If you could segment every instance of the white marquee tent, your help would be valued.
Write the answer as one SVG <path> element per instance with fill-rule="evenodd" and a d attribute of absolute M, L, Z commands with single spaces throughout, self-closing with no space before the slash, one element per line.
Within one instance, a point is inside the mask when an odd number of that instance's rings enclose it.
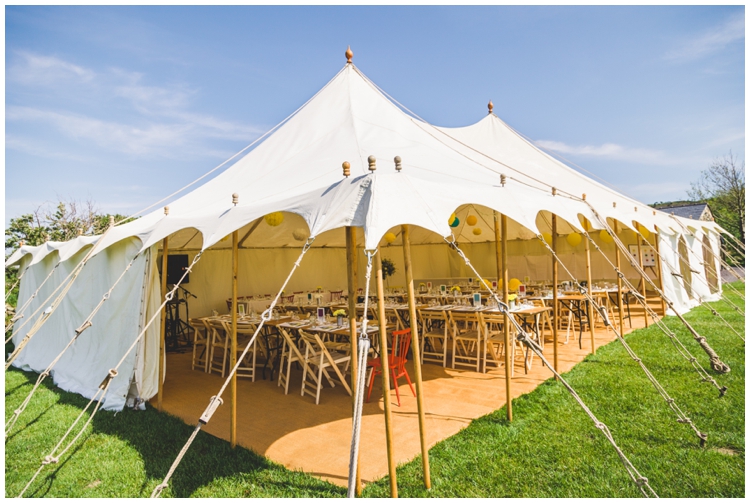
<path fill-rule="evenodd" d="M 170 251 L 190 255 L 205 251 L 192 273 L 190 288 L 200 298 L 191 300 L 191 316 L 201 316 L 221 307 L 230 291 L 231 252 L 228 236 L 238 228 L 242 237 L 240 288 L 247 293 L 275 293 L 290 270 L 307 236 L 316 238 L 295 279 L 295 290 L 318 286 L 345 287 L 345 226 L 357 227 L 360 246 L 375 250 L 385 233 L 403 224 L 413 224 L 412 238 L 416 278 L 469 277 L 468 270 L 442 240 L 452 232 L 483 275 L 495 277 L 492 211 L 508 216 L 512 275 L 548 278 L 552 258 L 535 236 L 549 231 L 549 216 L 554 213 L 561 219 L 560 234 L 582 230 L 582 217 L 595 229 L 602 229 L 591 207 L 602 216 L 632 229 L 638 222 L 658 236 L 664 260 L 679 270 L 680 262 L 676 252 L 683 228 L 672 217 L 631 199 L 575 171 L 534 146 L 491 113 L 471 127 L 437 128 L 409 114 L 385 95 L 350 62 L 334 78 L 292 116 L 241 159 L 209 181 L 169 203 L 168 215 L 161 208 L 99 236 L 83 236 L 64 243 L 49 242 L 37 247 L 23 246 L 7 260 L 6 267 L 18 265 L 23 272 L 18 305 L 28 302 L 27 313 L 34 313 L 92 248 L 93 253 L 65 298 L 15 361 L 14 366 L 41 372 L 63 348 L 105 293 L 123 275 L 89 328 L 54 367 L 53 378 L 58 387 L 92 397 L 110 368 L 117 363 L 161 305 L 157 257 L 162 239 L 169 236 Z M 104 409 L 121 410 L 129 396 L 150 399 L 157 391 L 159 324 L 154 322 L 125 360 L 107 395 Z M 704 271 L 696 257 L 703 255 L 701 240 L 705 234 L 718 256 L 720 228 L 713 223 L 682 220 L 697 237 L 683 236 L 694 253 L 685 256 L 696 271 Z M 681 312 L 695 305 L 678 278 L 670 276 L 665 263 L 665 291 Z M 479 216 L 480 235 L 447 225 L 453 212 L 462 222 L 469 211 Z M 693 274 L 692 291 L 696 299 L 715 299 L 721 292 L 710 292 L 700 274 Z M 560 251 L 569 260 L 574 274 L 582 271 L 581 256 L 563 242 Z M 614 271 L 594 256 L 595 277 L 613 279 Z M 263 215 L 284 211 L 284 222 L 277 227 L 263 224 Z M 12 340 L 17 344 L 29 329 L 18 322 Z M 343 161 L 351 162 L 351 177 L 342 177 Z M 375 156 L 377 171 L 368 170 L 368 156 Z M 402 171 L 394 169 L 394 156 L 402 158 Z M 239 194 L 239 204 L 232 204 L 232 194 Z M 635 277 L 634 270 L 624 269 L 628 277 Z M 623 231 L 621 239 L 634 241 Z"/>

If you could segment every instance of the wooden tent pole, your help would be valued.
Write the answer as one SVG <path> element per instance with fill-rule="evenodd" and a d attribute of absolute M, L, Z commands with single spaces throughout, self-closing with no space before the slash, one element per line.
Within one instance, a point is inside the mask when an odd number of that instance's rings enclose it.
<path fill-rule="evenodd" d="M 383 282 L 382 261 L 380 255 L 380 249 L 375 255 L 376 280 L 378 300 L 379 326 L 380 346 L 384 410 L 388 465 L 391 494 L 391 498 L 398 498 L 398 493 L 395 460 L 394 458 L 393 437 L 391 417 L 390 391 L 389 380 L 389 368 L 386 325 L 387 321 L 385 309 Z"/>
<path fill-rule="evenodd" d="M 423 469 L 423 476 L 425 488 L 429 490 L 431 486 L 429 458 L 429 452 L 426 437 L 425 415 L 423 399 L 421 359 L 418 331 L 419 325 L 416 309 L 413 272 L 411 256 L 409 226 L 402 224 L 402 238 L 409 309 L 410 323 L 412 340 L 411 345 L 414 364 L 415 382 L 417 397 L 418 416 Z"/>
<path fill-rule="evenodd" d="M 157 410 L 162 411 L 163 390 L 165 375 L 165 354 L 166 320 L 166 313 L 167 305 L 162 309 L 161 318 L 159 352 L 157 404 Z M 168 258 L 168 237 L 164 237 L 163 242 L 162 271 L 161 282 L 161 298 L 164 299 L 167 293 L 167 280 Z"/>
<path fill-rule="evenodd" d="M 358 391 L 356 383 L 358 371 L 358 351 L 357 316 L 356 306 L 357 300 L 357 267 L 356 244 L 356 228 L 349 226 L 345 227 L 346 237 L 347 276 L 348 284 L 348 308 L 350 331 L 351 348 L 353 356 L 351 360 L 351 387 L 353 391 L 352 395 L 353 403 L 356 401 L 356 395 Z M 355 481 L 355 492 L 357 496 L 361 496 L 362 488 L 360 473 L 360 464 L 358 459 L 356 476 Z"/>
<path fill-rule="evenodd" d="M 234 369 L 236 364 L 237 352 L 237 319 L 238 307 L 237 302 L 238 284 L 238 273 L 239 231 L 235 230 L 232 235 L 232 300 L 231 323 L 232 327 L 231 336 L 230 369 Z M 236 417 L 237 407 L 237 377 L 236 372 L 232 374 L 230 385 L 230 444 L 232 448 L 236 447 L 237 441 L 237 421 Z"/>
<path fill-rule="evenodd" d="M 508 285 L 507 248 L 507 218 L 504 214 L 499 216 L 497 212 L 493 212 L 494 214 L 495 237 L 496 243 L 496 256 L 498 272 L 498 280 L 502 293 L 502 298 L 504 303 L 508 304 Z M 506 399 L 506 412 L 508 421 L 511 422 L 513 418 L 512 408 L 511 353 L 510 324 L 503 322 L 503 328 L 505 355 L 505 377 Z"/>
<path fill-rule="evenodd" d="M 593 286 L 591 268 L 590 244 L 588 239 L 584 239 L 585 248 L 586 264 L 587 286 L 588 291 L 593 298 Z M 594 309 L 591 301 L 587 301 L 587 315 L 589 322 L 589 329 L 592 348 L 592 353 L 596 354 L 595 339 L 595 328 Z M 590 231 L 587 227 L 586 232 Z"/>
<path fill-rule="evenodd" d="M 645 273 L 645 271 L 643 268 L 643 262 L 641 240 L 641 235 L 639 231 L 635 230 L 635 235 L 637 243 L 638 261 L 640 269 Z M 642 286 L 641 291 L 644 301 L 647 305 L 646 288 L 646 282 L 645 278 L 641 278 L 641 284 Z M 649 327 L 649 318 L 647 308 L 646 310 L 644 306 L 644 315 L 645 327 Z"/>
<path fill-rule="evenodd" d="M 617 278 L 618 304 L 618 311 L 620 323 L 620 333 L 624 334 L 624 311 L 623 284 L 622 279 L 618 273 Z M 617 271 L 622 272 L 621 265 L 621 257 L 619 247 L 615 246 L 615 262 Z M 618 235 L 618 222 L 614 221 L 614 233 Z"/>
<path fill-rule="evenodd" d="M 553 213 L 551 219 L 552 220 L 551 227 L 552 242 L 551 247 L 554 254 L 552 257 L 552 271 L 553 313 L 553 367 L 556 372 L 558 371 L 558 332 L 559 316 L 558 295 L 559 273 L 559 266 L 556 255 L 557 251 L 556 243 L 557 229 L 557 216 Z"/>
<path fill-rule="evenodd" d="M 656 269 L 659 287 L 662 292 L 664 292 L 663 273 L 662 267 L 661 256 L 659 250 L 659 241 L 658 234 L 654 234 L 654 247 L 657 255 L 655 258 L 657 265 Z M 663 297 L 659 296 L 662 308 L 662 316 L 666 316 L 666 303 Z"/>

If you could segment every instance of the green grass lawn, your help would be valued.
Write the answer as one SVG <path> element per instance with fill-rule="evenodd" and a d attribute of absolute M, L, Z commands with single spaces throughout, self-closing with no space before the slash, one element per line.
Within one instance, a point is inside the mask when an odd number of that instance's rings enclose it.
<path fill-rule="evenodd" d="M 700 448 L 698 439 L 687 425 L 677 423 L 674 415 L 618 341 L 601 348 L 564 376 L 599 419 L 609 427 L 618 445 L 661 497 L 745 497 L 745 392 L 744 343 L 707 310 L 698 306 L 686 317 L 732 369 L 729 374 L 713 376 L 729 390 L 723 399 L 710 384 L 703 382 L 657 327 L 639 330 L 626 337 L 633 349 L 700 430 L 709 434 L 707 448 Z M 475 497 L 640 497 L 611 446 L 559 382 L 547 381 L 532 392 L 513 401 L 514 422 L 507 422 L 505 408 L 471 422 L 469 427 L 431 448 L 432 491 L 423 489 L 420 457 L 397 468 L 400 496 Z M 159 484 L 194 427 L 148 406 L 147 411 L 99 412 L 86 433 L 58 465 L 48 465 L 25 495 L 37 497 L 146 497 Z M 299 472 L 292 472 L 248 450 L 230 448 L 228 443 L 201 432 L 176 472 L 163 496 L 232 497 L 322 497 L 345 496 L 345 490 Z M 60 390 L 46 383 L 38 392 L 6 442 L 6 496 L 16 496 L 88 400 Z M 37 375 L 14 370 L 6 372 L 6 419 L 30 391 Z M 708 358 L 676 317 L 666 321 L 706 369 Z M 744 318 L 722 302 L 715 302 L 715 308 L 744 335 Z M 388 477 L 365 487 L 364 496 L 388 497 Z M 744 301 L 728 292 L 726 296 L 744 309 Z M 744 284 L 735 282 L 734 286 L 744 292 Z"/>

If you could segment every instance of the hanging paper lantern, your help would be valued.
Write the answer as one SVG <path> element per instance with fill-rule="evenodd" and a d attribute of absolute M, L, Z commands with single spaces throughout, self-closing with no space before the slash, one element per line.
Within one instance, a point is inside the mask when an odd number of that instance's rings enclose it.
<path fill-rule="evenodd" d="M 645 227 L 639 223 L 638 222 L 637 227 L 637 228 L 640 233 L 644 238 L 648 239 L 650 235 L 650 231 Z"/>
<path fill-rule="evenodd" d="M 283 222 L 284 218 L 283 213 L 279 212 L 273 212 L 273 213 L 266 214 L 264 218 L 267 224 L 274 227 L 279 225 Z"/>
<path fill-rule="evenodd" d="M 455 217 L 453 221 L 450 224 L 451 227 L 453 228 L 458 227 L 459 223 L 460 225 L 460 219 L 459 221 L 458 217 Z"/>
<path fill-rule="evenodd" d="M 303 228 L 298 228 L 294 230 L 292 234 L 294 239 L 298 241 L 304 241 L 306 240 L 308 235 L 306 230 Z"/>
<path fill-rule="evenodd" d="M 546 243 L 551 246 L 552 244 L 552 236 L 550 233 L 544 232 L 543 231 L 542 236 L 543 238 Z"/>
<path fill-rule="evenodd" d="M 576 232 L 574 232 L 567 235 L 566 240 L 572 247 L 576 247 L 581 243 L 582 239 L 582 235 Z"/>
<path fill-rule="evenodd" d="M 518 290 L 519 286 L 522 284 L 521 281 L 516 278 L 511 278 L 509 281 L 508 287 L 510 291 L 514 291 Z"/>
<path fill-rule="evenodd" d="M 478 227 L 477 227 L 472 230 L 473 234 L 477 236 L 481 235 L 482 231 L 482 229 Z"/>
<path fill-rule="evenodd" d="M 469 215 L 468 217 L 467 215 L 466 221 L 467 225 L 472 226 L 476 225 L 477 221 L 477 217 L 474 215 Z"/>
<path fill-rule="evenodd" d="M 614 240 L 611 235 L 607 232 L 608 231 L 604 229 L 600 231 L 599 236 L 602 242 L 607 243 L 612 243 Z"/>
<path fill-rule="evenodd" d="M 396 235 L 393 233 L 391 232 L 387 232 L 384 237 L 385 241 L 389 244 L 393 243 L 396 239 Z"/>

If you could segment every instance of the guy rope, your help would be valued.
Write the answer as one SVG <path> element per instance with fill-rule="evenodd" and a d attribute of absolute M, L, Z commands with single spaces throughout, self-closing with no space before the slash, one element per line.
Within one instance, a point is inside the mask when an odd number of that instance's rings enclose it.
<path fill-rule="evenodd" d="M 223 404 L 222 395 L 240 366 L 247 353 L 254 343 L 258 335 L 266 322 L 271 319 L 273 310 L 295 271 L 300 265 L 302 259 L 310 248 L 315 237 L 309 237 L 289 274 L 269 306 L 262 314 L 260 321 L 254 333 L 248 342 L 242 353 L 238 358 L 236 363 L 229 373 L 224 383 L 218 393 L 211 397 L 209 404 L 200 417 L 196 426 L 193 432 L 178 454 L 165 477 L 161 483 L 155 487 L 150 497 L 157 499 L 168 485 L 170 479 L 202 427 L 208 423 L 219 406 Z M 232 309 L 238 308 L 233 305 Z"/>
<path fill-rule="evenodd" d="M 608 224 L 598 213 L 591 204 L 584 200 L 588 204 L 592 212 L 607 231 L 632 266 L 651 286 L 657 293 L 667 304 L 684 325 L 691 333 L 694 339 L 703 349 L 709 357 L 712 369 L 718 373 L 726 373 L 730 371 L 729 367 L 721 361 L 716 353 L 708 344 L 705 337 L 701 336 L 674 307 L 674 303 L 666 297 L 664 293 L 651 279 L 648 275 L 638 264 L 633 258 L 625 246 Z M 725 391 L 725 387 L 723 392 L 720 390 L 722 397 Z M 642 302 L 645 304 L 645 298 Z"/>
<path fill-rule="evenodd" d="M 595 298 L 591 295 L 592 285 L 584 287 L 576 280 L 574 276 L 551 247 L 547 244 L 543 237 L 537 236 L 557 261 L 574 281 L 577 288 L 598 313 L 606 327 L 611 329 L 625 349 L 630 357 L 639 365 L 651 383 L 657 391 L 676 415 L 678 423 L 688 424 L 699 438 L 701 447 L 703 447 L 707 438 L 707 434 L 700 432 L 687 415 L 683 412 L 641 360 L 626 341 L 620 332 L 621 326 L 619 330 L 614 327 L 609 318 L 606 308 L 598 303 Z M 589 240 L 600 251 L 587 232 L 583 232 Z M 594 323 L 594 320 L 589 320 L 589 323 Z"/>
<path fill-rule="evenodd" d="M 354 392 L 355 401 L 353 418 L 347 493 L 347 498 L 354 498 L 356 490 L 356 476 L 358 466 L 362 411 L 363 407 L 366 369 L 370 346 L 370 341 L 367 335 L 368 309 L 370 283 L 373 264 L 373 257 L 377 251 L 365 250 L 368 261 L 366 271 L 365 290 L 363 316 L 358 343 L 358 368 L 356 384 Z M 354 291 L 348 294 L 353 295 Z"/>
<path fill-rule="evenodd" d="M 16 423 L 19 417 L 27 407 L 36 391 L 43 382 L 45 378 L 49 376 L 53 368 L 59 361 L 66 352 L 86 329 L 92 326 L 92 320 L 104 304 L 110 297 L 113 290 L 131 267 L 140 254 L 139 252 L 133 258 L 119 277 L 107 292 L 103 296 L 97 305 L 80 326 L 74 331 L 74 335 L 65 347 L 52 361 L 47 367 L 39 376 L 34 386 L 22 403 L 14 412 L 10 419 L 6 422 L 5 437 L 7 439 L 9 434 Z"/>
<path fill-rule="evenodd" d="M 729 322 L 715 309 L 706 301 L 701 298 L 693 295 L 689 289 L 687 292 L 689 297 L 697 301 L 703 307 L 711 312 L 715 316 L 721 319 L 723 323 L 741 339 L 745 340 Z M 646 240 L 644 238 L 644 241 L 654 252 L 658 258 L 660 260 L 668 266 L 673 276 L 679 276 L 679 274 L 669 262 L 663 260 L 657 249 Z M 737 307 L 732 303 L 728 302 L 736 311 Z M 740 312 L 740 313 L 744 318 L 744 313 Z M 670 245 L 670 249 L 674 250 Z"/>
<path fill-rule="evenodd" d="M 58 443 L 43 460 L 39 468 L 21 492 L 18 497 L 22 497 L 46 465 L 58 463 L 60 458 L 74 445 L 94 418 L 105 398 L 112 380 L 117 376 L 119 368 L 137 344 L 154 321 L 159 317 L 164 306 L 173 298 L 176 291 L 184 279 L 200 259 L 202 252 L 199 252 L 194 258 L 190 266 L 185 271 L 180 279 L 166 295 L 164 300 L 151 318 L 116 365 L 110 369 L 97 391 L 66 432 Z M 63 443 L 73 430 L 88 409 L 95 400 L 97 403 L 88 419 L 72 440 L 63 447 Z"/>
<path fill-rule="evenodd" d="M 40 290 L 47 281 L 55 272 L 60 264 L 60 261 L 58 261 L 44 280 L 43 280 L 32 294 L 24 303 L 20 308 L 17 308 L 14 316 L 5 327 L 5 331 L 6 333 L 13 328 L 14 324 L 25 316 L 24 312 L 31 302 L 37 295 Z M 12 338 L 14 334 L 12 334 L 5 340 L 6 345 Z M 38 312 L 38 308 L 31 316 L 30 319 Z M 53 295 L 62 286 L 60 286 L 51 294 Z M 17 330 L 21 330 L 25 324 L 24 324 Z M 46 304 L 46 299 L 43 304 Z"/>
<path fill-rule="evenodd" d="M 607 426 L 596 417 L 566 380 L 561 376 L 543 356 L 542 349 L 533 341 L 510 312 L 508 305 L 502 302 L 497 295 L 485 282 L 481 280 L 482 276 L 477 271 L 455 241 L 455 237 L 451 235 L 452 240 L 444 239 L 448 244 L 453 247 L 466 264 L 474 273 L 480 282 L 493 298 L 499 309 L 514 327 L 517 334 L 517 340 L 525 345 L 540 358 L 543 364 L 547 366 L 554 375 L 565 387 L 610 443 L 616 451 L 628 474 L 641 492 L 647 497 L 659 497 L 650 486 L 647 478 L 642 476 L 629 460 L 616 443 Z"/>
<path fill-rule="evenodd" d="M 18 276 L 16 280 L 13 285 L 9 288 L 5 295 L 5 301 L 7 302 L 8 299 L 12 293 L 13 289 L 19 284 L 23 276 L 30 266 L 27 266 Z"/>
<path fill-rule="evenodd" d="M 679 354 L 689 362 L 701 377 L 701 382 L 709 382 L 720 391 L 720 397 L 725 394 L 727 388 L 719 386 L 715 380 L 703 367 L 682 343 L 671 330 L 647 303 L 640 294 L 637 295 L 633 294 L 652 318 L 654 322 L 670 340 Z M 621 281 L 634 293 L 635 288 L 625 276 L 620 269 L 616 267 L 601 249 L 593 240 L 588 233 L 584 233 L 596 249 L 616 272 Z"/>

